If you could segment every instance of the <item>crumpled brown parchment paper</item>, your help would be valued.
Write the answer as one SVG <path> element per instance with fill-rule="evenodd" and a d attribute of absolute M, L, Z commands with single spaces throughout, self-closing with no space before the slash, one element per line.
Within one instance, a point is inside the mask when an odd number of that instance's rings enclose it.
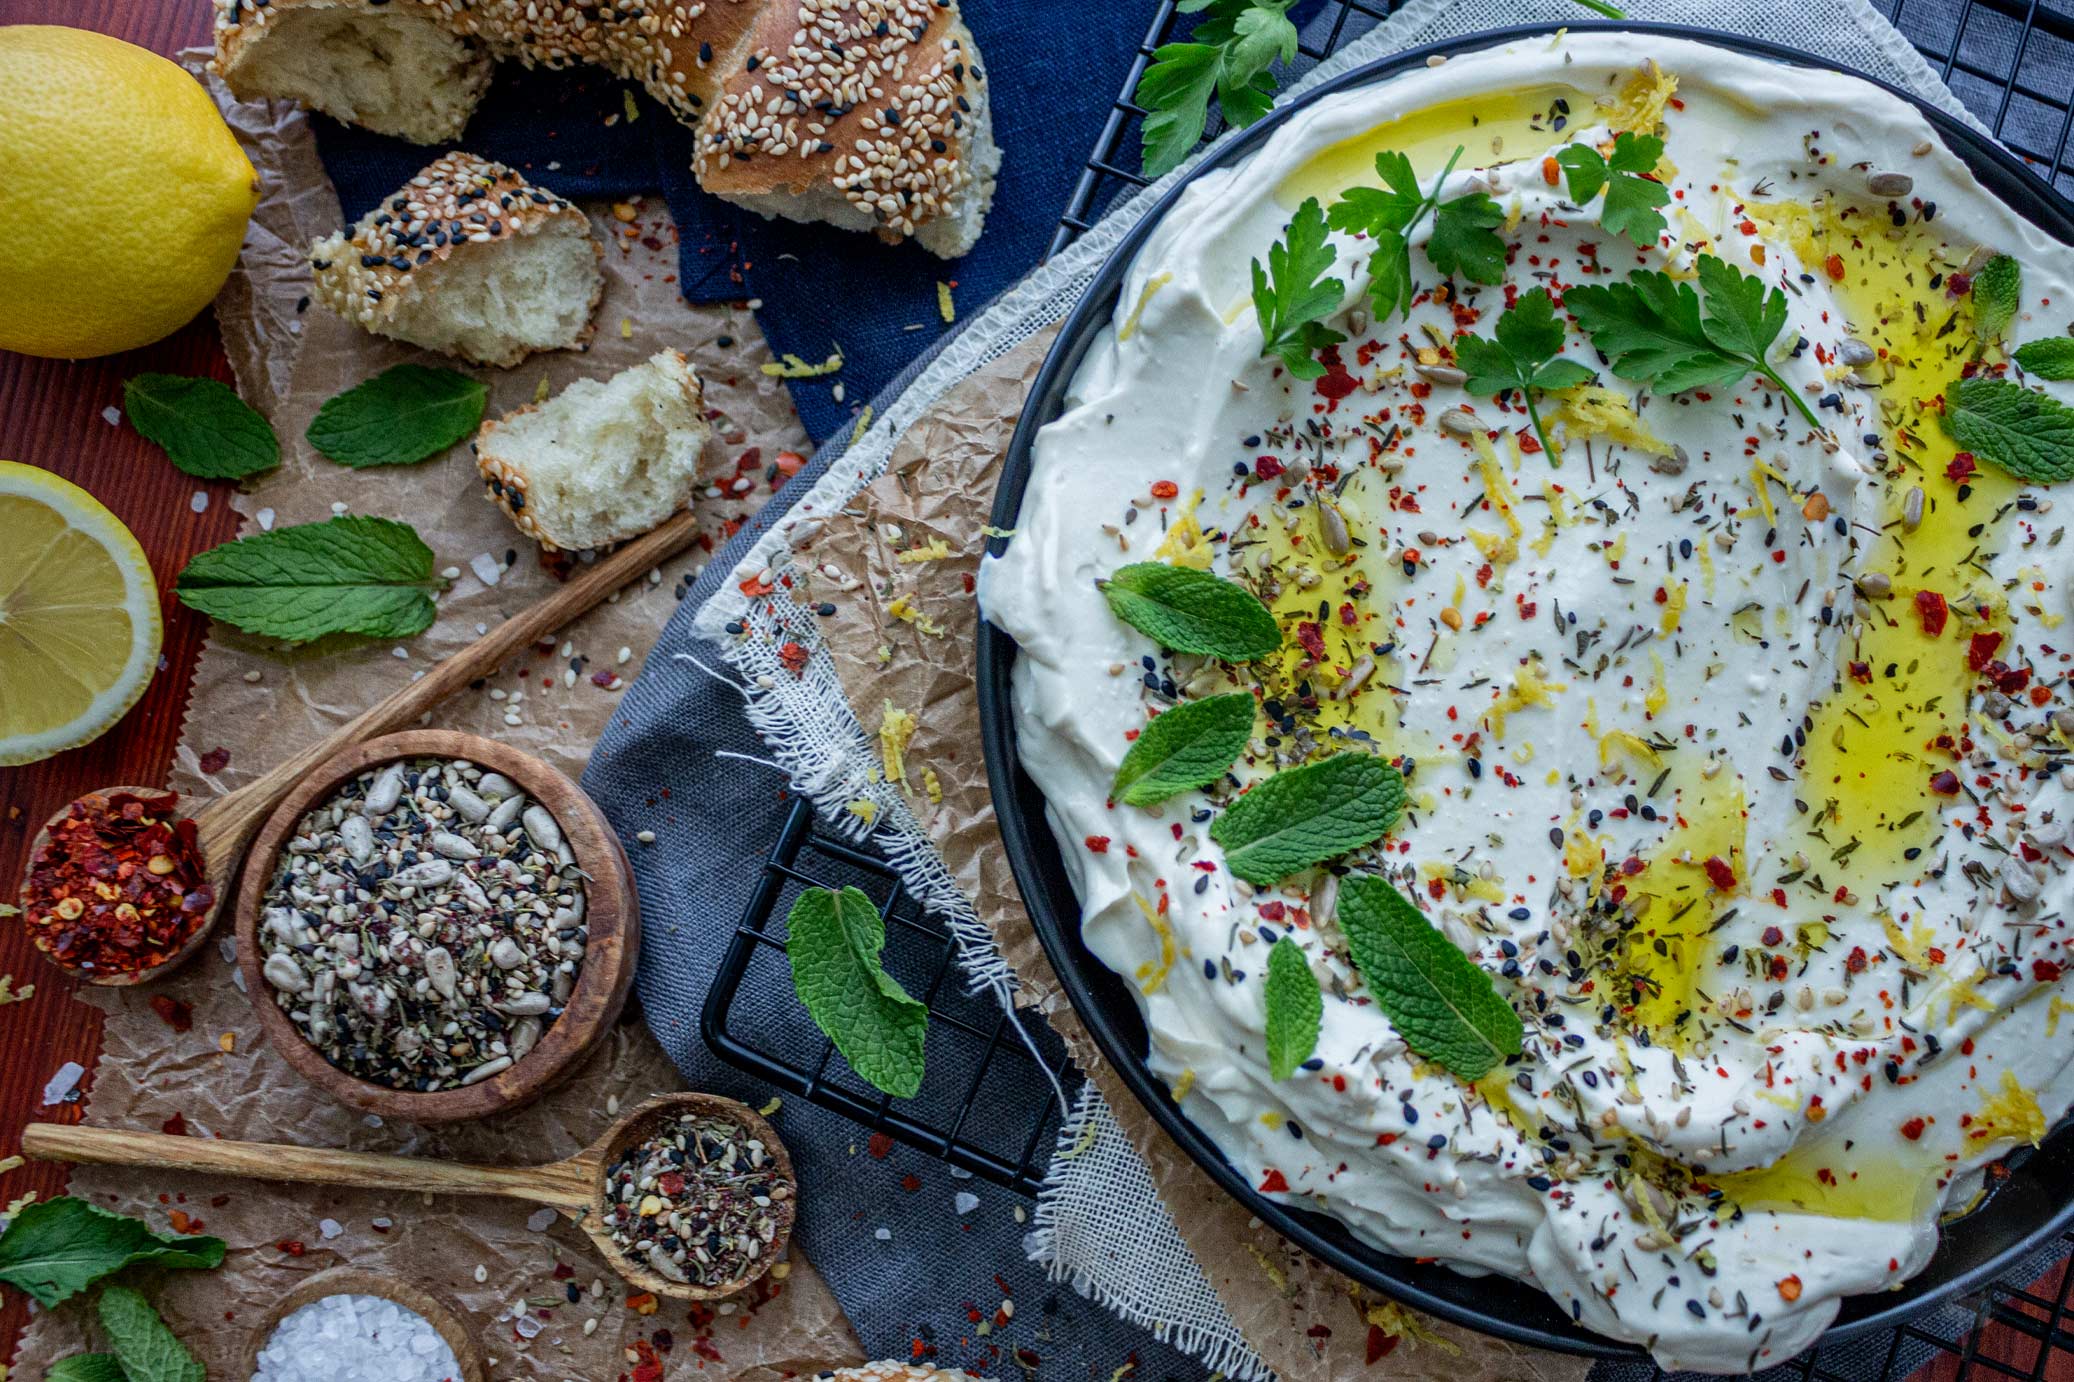
<path fill-rule="evenodd" d="M 535 550 L 484 497 L 465 444 L 419 466 L 357 472 L 320 458 L 300 439 L 324 399 L 418 353 L 358 332 L 311 303 L 303 247 L 340 224 L 339 208 L 302 119 L 290 107 L 233 103 L 216 91 L 265 185 L 237 273 L 217 303 L 226 349 L 247 400 L 267 414 L 282 442 L 284 463 L 234 498 L 246 531 L 329 518 L 335 507 L 412 522 L 444 567 L 459 568 L 432 630 L 398 644 L 337 639 L 291 651 L 218 624 L 199 664 L 171 785 L 202 798 L 237 788 L 551 589 Z M 670 1376 L 778 1378 L 862 1358 L 834 1297 L 796 1252 L 783 1276 L 710 1308 L 665 1301 L 649 1316 L 627 1307 L 628 1289 L 569 1223 L 535 1218 L 523 1203 L 258 1183 L 154 1171 L 79 1166 L 70 1192 L 165 1227 L 176 1210 L 232 1249 L 220 1271 L 170 1273 L 150 1293 L 214 1379 L 238 1379 L 260 1316 L 304 1275 L 340 1264 L 394 1274 L 440 1290 L 467 1310 L 497 1378 L 605 1382 L 630 1372 L 631 1348 L 654 1348 Z M 703 376 L 718 439 L 706 459 L 720 491 L 698 501 L 708 543 L 632 585 L 563 633 L 434 712 L 432 724 L 498 737 L 578 775 L 620 694 L 592 683 L 594 671 L 631 680 L 684 583 L 720 544 L 722 527 L 770 497 L 763 469 L 781 449 L 810 450 L 781 383 L 757 369 L 770 356 L 747 310 L 688 306 L 677 292 L 674 232 L 657 199 L 623 222 L 609 205 L 589 208 L 606 244 L 607 287 L 589 352 L 537 356 L 511 371 L 483 371 L 493 416 L 580 377 L 604 377 L 667 346 L 684 350 Z M 174 978 L 145 992 L 97 989 L 87 997 L 106 1011 L 102 1056 L 89 1084 L 91 1125 L 516 1164 L 574 1154 L 604 1132 L 615 1110 L 681 1082 L 634 1012 L 564 1085 L 516 1115 L 438 1130 L 380 1123 L 319 1095 L 266 1046 L 230 963 L 224 936 Z M 94 1345 L 85 1299 L 35 1317 L 19 1350 L 16 1376 L 37 1379 L 54 1360 Z M 170 999 L 180 1030 L 151 1004 Z"/>
<path fill-rule="evenodd" d="M 1286 1243 L 1227 1196 L 1172 1142 L 1103 1059 L 1067 1002 L 1023 906 L 996 827 L 982 754 L 974 664 L 978 607 L 971 588 L 1007 444 L 1054 332 L 1045 332 L 956 386 L 898 443 L 887 472 L 826 523 L 803 549 L 813 599 L 835 603 L 837 613 L 818 624 L 853 711 L 868 732 L 877 730 L 887 703 L 913 714 L 919 723 L 905 753 L 907 799 L 1020 979 L 1019 1001 L 1043 1013 L 1097 1085 L 1150 1169 L 1157 1189 L 1217 1293 L 1255 1351 L 1286 1382 L 1350 1382 L 1356 1378 L 1515 1379 L 1579 1382 L 1587 1361 L 1518 1346 L 1428 1319 L 1371 1368 L 1367 1311 L 1383 1302 Z M 902 563 L 896 556 L 937 539 L 951 550 L 946 560 Z M 887 610 L 904 596 L 924 618 L 904 621 Z M 923 775 L 933 769 L 942 799 L 932 802 Z"/>

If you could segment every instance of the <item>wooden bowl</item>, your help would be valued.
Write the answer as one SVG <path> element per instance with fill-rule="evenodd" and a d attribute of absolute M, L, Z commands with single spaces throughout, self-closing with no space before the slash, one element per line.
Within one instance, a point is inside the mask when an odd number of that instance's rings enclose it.
<path fill-rule="evenodd" d="M 282 1321 L 297 1310 L 331 1295 L 349 1294 L 382 1297 L 408 1309 L 425 1319 L 450 1347 L 460 1367 L 460 1382 L 487 1382 L 488 1371 L 482 1350 L 459 1307 L 444 1295 L 395 1276 L 349 1267 L 338 1267 L 307 1277 L 273 1306 L 253 1332 L 239 1377 L 250 1378 L 257 1372 L 259 1354 Z"/>
<path fill-rule="evenodd" d="M 236 898 L 235 931 L 244 986 L 270 1042 L 300 1075 L 343 1103 L 381 1116 L 423 1124 L 475 1120 L 525 1106 L 570 1073 L 609 1033 L 625 1005 L 639 956 L 639 908 L 626 855 L 602 813 L 567 776 L 533 756 L 481 737 L 445 730 L 416 730 L 380 737 L 325 760 L 271 813 L 254 842 Z M 585 922 L 590 934 L 575 988 L 560 1017 L 525 1056 L 506 1069 L 475 1084 L 429 1092 L 402 1090 L 361 1079 L 331 1064 L 293 1025 L 264 976 L 257 928 L 281 852 L 305 814 L 329 799 L 341 786 L 372 766 L 421 757 L 463 759 L 507 776 L 552 814 L 587 877 Z"/>
<path fill-rule="evenodd" d="M 584 1158 L 595 1156 L 589 1212 L 578 1223 L 620 1276 L 642 1289 L 669 1298 L 701 1302 L 731 1296 L 763 1276 L 786 1249 L 797 1211 L 798 1181 L 786 1148 L 766 1119 L 736 1100 L 713 1094 L 690 1092 L 654 1096 L 626 1112 Z M 749 1135 L 763 1142 L 773 1171 L 788 1190 L 787 1198 L 772 1205 L 779 1229 L 767 1251 L 735 1280 L 710 1286 L 671 1281 L 625 1253 L 612 1241 L 606 1219 L 609 1169 L 624 1150 L 646 1138 L 657 1121 L 687 1113 L 712 1114 L 738 1123 Z"/>
<path fill-rule="evenodd" d="M 157 965 L 142 970 L 109 972 L 85 970 L 64 963 L 32 943 L 32 948 L 43 960 L 85 984 L 106 987 L 130 987 L 149 983 L 172 973 L 203 948 L 224 908 L 226 886 L 218 880 L 214 869 L 208 869 L 209 880 L 217 886 L 217 895 L 190 938 L 177 951 Z M 69 816 L 74 805 L 83 803 L 94 809 L 104 808 L 110 797 L 123 794 L 153 798 L 178 795 L 161 789 L 124 785 L 102 788 L 71 800 L 51 816 L 32 840 L 17 901 L 25 915 L 29 905 L 28 872 L 48 842 L 51 830 Z M 183 814 L 176 807 L 173 818 Z"/>

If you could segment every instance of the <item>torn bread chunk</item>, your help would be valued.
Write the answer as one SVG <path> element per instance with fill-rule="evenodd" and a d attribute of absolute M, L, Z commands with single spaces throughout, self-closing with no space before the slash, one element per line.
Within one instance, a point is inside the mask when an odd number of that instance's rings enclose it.
<path fill-rule="evenodd" d="M 630 539 L 650 530 L 690 503 L 699 480 L 701 455 L 710 436 L 700 380 L 681 353 L 669 349 L 606 380 L 579 380 L 543 404 L 525 406 L 482 425 L 473 447 L 489 495 L 523 532 L 551 550 L 580 551 Z"/>
<path fill-rule="evenodd" d="M 344 231 L 319 242 L 309 251 L 318 297 L 331 309 L 367 330 L 487 366 L 510 367 L 535 351 L 576 348 L 591 338 L 591 315 L 603 290 L 602 250 L 584 213 L 572 204 L 528 183 L 512 169 L 457 151 L 440 158 L 360 220 L 349 237 Z"/>
<path fill-rule="evenodd" d="M 293 101 L 343 122 L 424 145 L 458 138 L 489 84 L 494 64 L 489 47 L 441 22 L 433 9 L 389 0 L 274 0 L 260 5 L 247 0 L 216 0 L 216 68 L 232 92 L 242 99 L 272 98 Z"/>

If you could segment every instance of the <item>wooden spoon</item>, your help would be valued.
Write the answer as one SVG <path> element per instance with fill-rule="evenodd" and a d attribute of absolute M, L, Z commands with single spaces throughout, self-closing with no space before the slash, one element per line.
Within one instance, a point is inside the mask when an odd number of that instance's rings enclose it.
<path fill-rule="evenodd" d="M 685 549 L 698 534 L 696 515 L 687 510 L 576 573 L 558 589 L 435 666 L 431 670 L 249 784 L 208 803 L 192 817 L 214 901 L 183 948 L 159 964 L 142 970 L 104 973 L 77 970 L 44 953 L 44 957 L 86 983 L 111 987 L 143 984 L 171 972 L 202 947 L 231 893 L 238 869 L 258 829 L 282 799 L 317 766 L 349 746 L 408 727 L 458 689 L 490 673 L 507 658 L 582 615 L 615 590 Z M 51 828 L 63 820 L 76 803 L 96 811 L 118 792 L 157 798 L 165 793 L 133 786 L 113 786 L 83 795 L 52 816 L 35 840 L 27 857 L 32 863 L 44 849 Z M 21 906 L 28 907 L 27 876 L 21 887 Z"/>
<path fill-rule="evenodd" d="M 789 1155 L 768 1122 L 746 1106 L 723 1096 L 682 1092 L 650 1098 L 619 1118 L 598 1141 L 568 1159 L 536 1166 L 498 1167 L 278 1144 L 253 1143 L 37 1122 L 24 1127 L 23 1154 L 41 1159 L 216 1173 L 259 1179 L 518 1199 L 556 1209 L 583 1229 L 615 1272 L 641 1290 L 684 1300 L 710 1300 L 734 1294 L 764 1274 L 787 1245 L 796 1207 L 797 1184 Z M 611 1238 L 605 1224 L 607 1169 L 620 1152 L 643 1139 L 657 1120 L 684 1113 L 712 1114 L 730 1119 L 763 1144 L 785 1196 L 771 1205 L 779 1232 L 739 1278 L 707 1287 L 671 1280 L 629 1257 Z"/>

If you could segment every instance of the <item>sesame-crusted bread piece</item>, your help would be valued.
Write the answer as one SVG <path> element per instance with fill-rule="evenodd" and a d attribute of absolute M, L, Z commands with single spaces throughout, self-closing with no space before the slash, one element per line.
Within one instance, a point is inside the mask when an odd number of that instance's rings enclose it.
<path fill-rule="evenodd" d="M 419 143 L 442 143 L 460 135 L 490 82 L 494 61 L 484 45 L 444 24 L 433 10 L 414 3 L 370 0 L 215 0 L 215 69 L 240 99 L 288 99 L 344 122 Z"/>
<path fill-rule="evenodd" d="M 314 244 L 309 252 L 318 298 L 338 314 L 372 332 L 490 366 L 510 367 L 534 351 L 571 348 L 587 343 L 592 332 L 590 318 L 603 290 L 602 250 L 584 213 L 572 204 L 530 184 L 513 170 L 470 154 L 454 151 L 435 161 L 359 221 L 349 236 L 342 231 Z"/>
<path fill-rule="evenodd" d="M 753 33 L 748 52 L 700 129 L 695 171 L 706 191 L 766 215 L 874 231 L 890 243 L 913 237 L 944 258 L 969 251 L 983 227 L 999 165 L 978 51 L 952 0 L 794 0 L 767 8 Z"/>
<path fill-rule="evenodd" d="M 700 459 L 710 435 L 700 380 L 681 353 L 669 349 L 606 380 L 579 380 L 543 404 L 526 406 L 483 424 L 472 447 L 489 495 L 523 532 L 551 550 L 580 551 L 630 539 L 656 526 L 690 503 L 699 481 Z"/>

